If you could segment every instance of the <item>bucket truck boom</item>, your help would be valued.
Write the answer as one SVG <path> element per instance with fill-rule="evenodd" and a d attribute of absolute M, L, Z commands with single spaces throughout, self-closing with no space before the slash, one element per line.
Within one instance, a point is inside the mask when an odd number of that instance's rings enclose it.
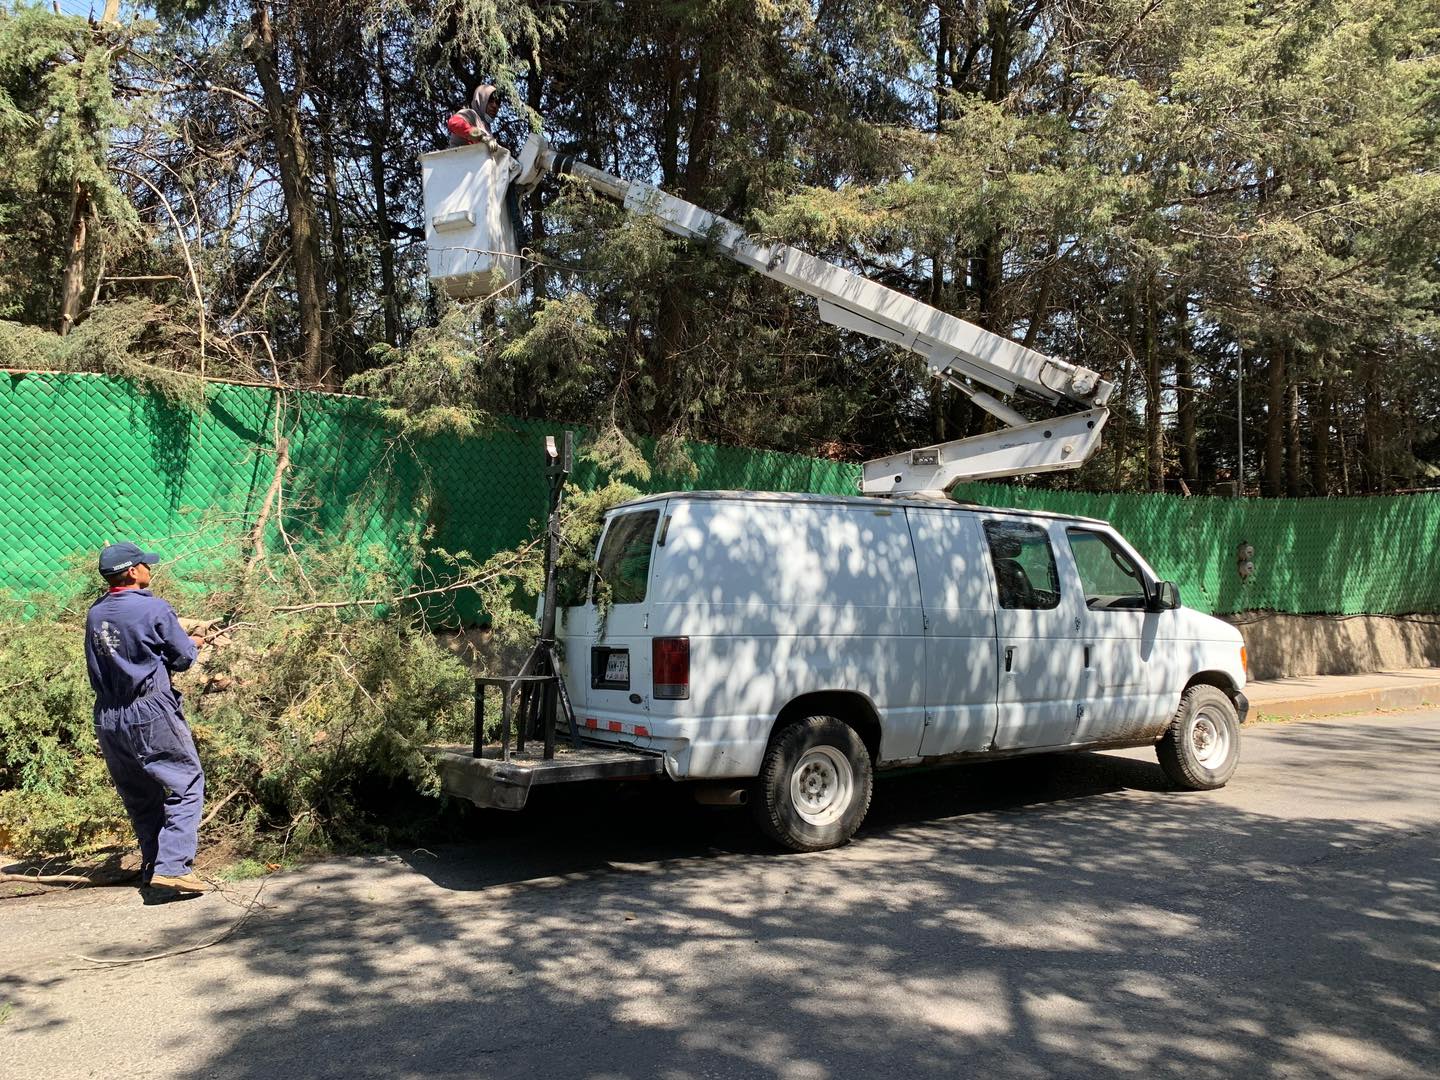
<path fill-rule="evenodd" d="M 971 401 L 1000 420 L 1003 426 L 992 433 L 932 445 L 864 463 L 861 489 L 864 494 L 894 495 L 949 491 L 959 482 L 1077 468 L 1097 450 L 1113 385 L 1089 369 L 1038 352 L 793 247 L 754 243 L 737 224 L 643 182 L 622 179 L 551 150 L 541 134 L 531 135 L 512 171 L 511 183 L 532 186 L 546 173 L 569 176 L 598 192 L 622 202 L 626 210 L 653 218 L 667 232 L 708 244 L 739 263 L 816 299 L 822 321 L 906 348 L 924 358 L 933 376 L 969 395 Z M 995 396 L 1019 393 L 1053 405 L 1080 406 L 1078 411 L 1034 422 Z"/>

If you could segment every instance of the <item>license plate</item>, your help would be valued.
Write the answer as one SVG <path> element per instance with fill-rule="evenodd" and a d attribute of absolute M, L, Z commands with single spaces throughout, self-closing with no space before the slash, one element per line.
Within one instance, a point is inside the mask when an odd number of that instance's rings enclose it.
<path fill-rule="evenodd" d="M 629 667 L 629 657 L 628 652 L 610 652 L 606 659 L 604 681 L 609 682 L 616 682 L 628 684 L 630 676 Z"/>

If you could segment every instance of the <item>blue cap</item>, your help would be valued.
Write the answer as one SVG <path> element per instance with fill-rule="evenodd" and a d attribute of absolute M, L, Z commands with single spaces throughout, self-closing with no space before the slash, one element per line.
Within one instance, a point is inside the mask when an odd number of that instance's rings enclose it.
<path fill-rule="evenodd" d="M 122 542 L 105 546 L 99 554 L 98 568 L 101 576 L 108 577 L 125 571 L 138 564 L 152 565 L 158 562 L 160 557 L 156 553 L 144 551 L 134 543 Z"/>

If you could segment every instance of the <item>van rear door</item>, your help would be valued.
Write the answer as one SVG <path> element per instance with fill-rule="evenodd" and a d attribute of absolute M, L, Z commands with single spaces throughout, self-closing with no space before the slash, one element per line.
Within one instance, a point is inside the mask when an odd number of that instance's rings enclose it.
<path fill-rule="evenodd" d="M 589 629 L 589 636 L 570 638 L 567 647 L 572 653 L 567 659 L 575 680 L 583 687 L 583 709 L 577 705 L 577 721 L 594 734 L 617 736 L 627 742 L 648 740 L 651 685 L 651 637 L 647 602 L 654 546 L 665 511 L 664 503 L 646 503 L 612 512 L 600 542 L 586 613 L 575 620 L 577 629 Z"/>

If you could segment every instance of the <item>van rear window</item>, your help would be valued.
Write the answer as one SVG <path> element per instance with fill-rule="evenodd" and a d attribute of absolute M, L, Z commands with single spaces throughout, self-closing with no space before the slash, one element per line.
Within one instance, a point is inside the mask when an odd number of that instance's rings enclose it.
<path fill-rule="evenodd" d="M 653 540 L 659 519 L 659 509 L 622 514 L 612 519 L 599 552 L 595 590 L 591 600 L 598 600 L 602 583 L 609 586 L 612 604 L 641 603 L 646 597 Z"/>

